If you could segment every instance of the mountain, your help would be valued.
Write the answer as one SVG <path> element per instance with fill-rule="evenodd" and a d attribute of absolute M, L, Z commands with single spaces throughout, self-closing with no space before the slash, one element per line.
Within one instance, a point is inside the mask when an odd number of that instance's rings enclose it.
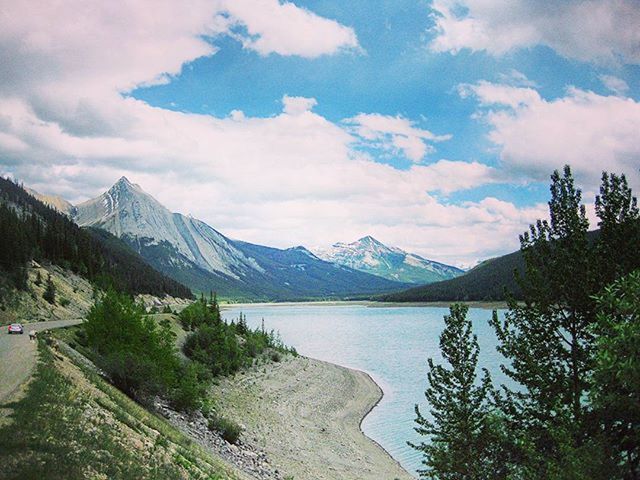
<path fill-rule="evenodd" d="M 514 275 L 515 270 L 522 271 L 524 263 L 520 250 L 510 254 L 484 261 L 459 277 L 410 289 L 381 297 L 380 300 L 395 302 L 484 301 L 500 301 L 505 299 L 504 290 L 505 288 L 517 297 L 521 294 Z"/>
<path fill-rule="evenodd" d="M 73 205 L 62 197 L 51 195 L 44 195 L 30 188 L 24 187 L 24 190 L 32 196 L 43 203 L 56 210 L 67 215 L 72 215 L 75 209 Z"/>
<path fill-rule="evenodd" d="M 16 288 L 24 288 L 26 284 L 26 265 L 32 260 L 54 264 L 70 270 L 102 286 L 111 285 L 135 295 L 146 293 L 159 296 L 168 295 L 185 298 L 192 298 L 193 294 L 187 287 L 153 269 L 146 261 L 119 239 L 105 232 L 82 229 L 58 210 L 46 205 L 29 192 L 9 180 L 0 177 L 0 269 Z"/>
<path fill-rule="evenodd" d="M 397 302 L 443 302 L 466 301 L 502 301 L 506 299 L 505 289 L 517 299 L 521 298 L 522 293 L 516 279 L 515 272 L 524 273 L 524 260 L 519 250 L 509 254 L 484 261 L 464 274 L 456 278 L 419 287 L 415 287 L 407 290 L 379 297 L 379 300 Z M 594 242 L 598 238 L 599 230 L 589 231 L 587 237 L 590 242 Z"/>
<path fill-rule="evenodd" d="M 225 297 L 248 300 L 294 300 L 312 298 L 338 298 L 382 293 L 402 289 L 405 285 L 324 261 L 302 247 L 281 250 L 229 239 L 202 221 L 170 211 L 139 186 L 123 177 L 101 196 L 76 206 L 72 218 L 80 225 L 103 229 L 124 240 L 158 270 L 196 290 L 206 292 L 213 290 Z"/>
<path fill-rule="evenodd" d="M 456 277 L 461 275 L 465 272 L 458 268 L 423 258 L 418 255 L 406 252 L 401 249 L 387 246 L 370 236 L 366 236 L 352 243 L 337 243 L 328 249 L 314 249 L 315 254 L 322 259 L 391 280 L 416 284 L 426 284 Z"/>

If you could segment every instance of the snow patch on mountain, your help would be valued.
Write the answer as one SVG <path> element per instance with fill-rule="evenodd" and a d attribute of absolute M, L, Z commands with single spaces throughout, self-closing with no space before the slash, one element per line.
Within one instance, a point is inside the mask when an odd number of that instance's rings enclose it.
<path fill-rule="evenodd" d="M 463 271 L 455 267 L 426 259 L 418 255 L 406 252 L 396 247 L 390 247 L 370 236 L 366 236 L 352 243 L 337 243 L 326 249 L 318 248 L 313 251 L 321 259 L 368 273 L 377 275 L 388 279 L 405 282 L 421 284 L 431 283 L 455 277 L 463 273 Z"/>

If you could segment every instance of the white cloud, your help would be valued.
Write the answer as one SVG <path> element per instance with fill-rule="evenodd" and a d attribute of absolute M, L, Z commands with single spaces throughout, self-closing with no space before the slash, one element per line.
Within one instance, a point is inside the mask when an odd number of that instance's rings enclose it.
<path fill-rule="evenodd" d="M 599 78 L 607 89 L 619 96 L 624 96 L 628 92 L 629 88 L 628 84 L 624 80 L 614 76 L 610 75 L 601 75 Z"/>
<path fill-rule="evenodd" d="M 238 109 L 225 118 L 165 110 L 121 94 L 138 85 L 169 80 L 185 63 L 216 52 L 216 47 L 202 38 L 227 33 L 242 18 L 253 36 L 270 40 L 248 47 L 287 54 L 313 55 L 342 49 L 335 41 L 324 43 L 316 51 L 303 45 L 284 47 L 303 33 L 293 24 L 292 33 L 278 36 L 265 25 L 254 26 L 248 12 L 233 10 L 227 18 L 218 16 L 223 4 L 192 0 L 188 2 L 29 2 L 7 2 L 0 19 L 0 169 L 45 193 L 62 195 L 75 202 L 97 195 L 124 173 L 173 210 L 196 215 L 230 236 L 274 246 L 326 244 L 371 233 L 388 242 L 444 261 L 467 263 L 517 247 L 517 234 L 545 209 L 496 208 L 483 202 L 453 206 L 438 200 L 438 195 L 499 181 L 497 171 L 479 163 L 445 160 L 401 170 L 376 162 L 353 147 L 363 138 L 377 141 L 419 162 L 434 142 L 449 139 L 417 127 L 409 119 L 372 114 L 358 116 L 345 124 L 336 124 L 312 111 L 316 99 L 284 96 L 282 113 L 267 118 L 247 116 Z M 316 25 L 313 15 L 305 10 L 302 14 L 307 29 Z M 277 4 L 295 20 L 293 4 Z M 278 29 L 289 27 L 275 14 Z M 330 32 L 335 24 L 320 24 Z"/>
<path fill-rule="evenodd" d="M 222 12 L 232 18 L 221 17 L 228 20 L 230 27 L 241 25 L 246 28 L 246 33 L 236 31 L 235 35 L 245 46 L 263 55 L 274 53 L 282 55 L 297 55 L 305 57 L 315 57 L 326 54 L 332 54 L 344 49 L 359 50 L 359 44 L 354 30 L 333 20 L 321 17 L 290 2 L 275 0 L 218 0 Z"/>
<path fill-rule="evenodd" d="M 490 108 L 483 110 L 484 117 L 491 127 L 489 137 L 500 150 L 500 156 L 505 167 L 521 172 L 535 179 L 544 180 L 552 170 L 569 163 L 585 183 L 585 188 L 595 190 L 603 170 L 626 174 L 634 181 L 639 180 L 638 167 L 640 163 L 640 145 L 637 138 L 640 131 L 640 103 L 632 99 L 613 96 L 605 96 L 575 88 L 569 88 L 565 96 L 554 100 L 545 100 L 535 90 L 481 82 L 476 85 L 461 87 L 465 94 L 474 93 L 481 106 Z"/>
<path fill-rule="evenodd" d="M 517 49 L 543 45 L 551 48 L 564 57 L 596 63 L 640 63 L 640 4 L 635 0 L 568 0 L 560 2 L 533 0 L 504 0 L 498 1 L 476 0 L 434 0 L 432 4 L 435 36 L 430 45 L 434 51 L 456 53 L 461 50 L 485 51 L 493 55 L 502 55 Z"/>
<path fill-rule="evenodd" d="M 428 142 L 438 142 L 451 139 L 451 135 L 436 135 L 427 130 L 417 128 L 413 121 L 401 116 L 390 116 L 373 113 L 369 114 L 360 113 L 356 116 L 345 120 L 344 123 L 350 127 L 353 133 L 359 136 L 365 143 L 389 150 L 395 153 L 401 153 L 413 162 L 420 162 L 427 154 L 436 151 Z"/>
<path fill-rule="evenodd" d="M 317 105 L 316 98 L 296 97 L 285 95 L 283 98 L 284 112 L 291 115 L 299 115 L 306 112 L 311 111 L 313 107 Z"/>

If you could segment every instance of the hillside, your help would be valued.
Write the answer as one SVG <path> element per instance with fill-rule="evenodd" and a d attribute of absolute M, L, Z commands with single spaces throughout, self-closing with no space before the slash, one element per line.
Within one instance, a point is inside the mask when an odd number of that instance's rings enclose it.
<path fill-rule="evenodd" d="M 99 196 L 76 206 L 73 210 L 73 219 L 81 226 L 98 228 L 109 232 L 123 240 L 160 272 L 201 292 L 215 291 L 222 297 L 237 300 L 259 300 L 268 301 L 337 298 L 384 293 L 402 289 L 407 285 L 324 261 L 303 248 L 278 249 L 232 240 L 200 220 L 170 211 L 140 187 L 123 177 L 106 192 Z"/>
<path fill-rule="evenodd" d="M 522 272 L 524 268 L 524 261 L 520 250 L 506 255 L 484 261 L 460 277 L 424 286 L 412 288 L 404 291 L 379 297 L 378 300 L 393 302 L 438 302 L 461 301 L 505 301 L 505 289 L 517 298 L 520 298 L 521 294 L 514 272 Z M 598 229 L 587 233 L 590 242 L 595 241 L 599 234 Z"/>
<path fill-rule="evenodd" d="M 2 464 L 1 477 L 5 479 L 37 479 L 131 478 L 142 479 L 177 478 L 238 479 L 246 477 L 218 457 L 196 445 L 193 440 L 179 431 L 165 420 L 146 410 L 105 381 L 88 361 L 63 344 L 56 350 L 39 342 L 39 364 L 23 398 L 6 405 L 0 416 L 0 460 Z"/>
<path fill-rule="evenodd" d="M 459 276 L 465 272 L 461 269 L 435 261 L 426 259 L 416 254 L 410 253 L 395 247 L 389 247 L 369 235 L 349 244 L 337 243 L 327 249 L 317 249 L 313 252 L 324 260 L 395 281 L 417 284 L 426 284 L 440 281 Z"/>
<path fill-rule="evenodd" d="M 147 293 L 159 296 L 169 295 L 188 298 L 193 296 L 188 288 L 154 270 L 136 253 L 120 240 L 110 235 L 81 229 L 65 215 L 39 201 L 19 186 L 7 179 L 0 178 L 0 266 L 6 280 L 5 289 L 12 286 L 22 290 L 26 286 L 28 261 L 34 260 L 40 263 L 51 263 L 70 270 L 101 286 L 112 285 L 131 294 Z"/>
<path fill-rule="evenodd" d="M 523 268 L 524 264 L 522 254 L 518 251 L 483 262 L 466 273 L 456 278 L 406 290 L 401 292 L 380 297 L 381 300 L 393 302 L 426 302 L 449 301 L 496 301 L 505 299 L 504 292 L 505 288 L 518 298 L 520 290 L 515 279 L 514 272 Z"/>

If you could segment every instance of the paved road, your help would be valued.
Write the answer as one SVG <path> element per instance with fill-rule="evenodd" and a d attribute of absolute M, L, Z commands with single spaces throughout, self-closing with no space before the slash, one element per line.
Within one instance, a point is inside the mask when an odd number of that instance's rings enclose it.
<path fill-rule="evenodd" d="M 36 343 L 29 341 L 28 332 L 32 330 L 38 331 L 69 326 L 81 323 L 81 320 L 69 320 L 65 321 L 55 321 L 23 324 L 25 333 L 21 335 L 17 334 L 7 335 L 7 326 L 0 327 L 0 404 L 7 403 L 11 398 L 30 377 L 36 364 Z"/>

